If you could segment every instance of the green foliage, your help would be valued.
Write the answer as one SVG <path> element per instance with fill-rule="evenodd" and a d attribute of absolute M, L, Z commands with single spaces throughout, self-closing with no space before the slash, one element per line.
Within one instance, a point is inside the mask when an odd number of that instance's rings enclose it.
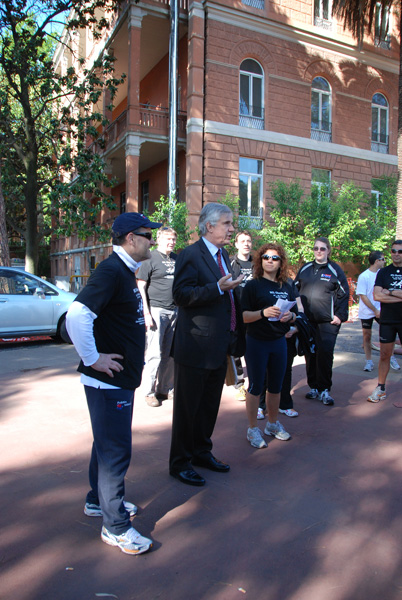
<path fill-rule="evenodd" d="M 257 247 L 259 243 L 259 240 L 257 232 L 255 228 L 255 220 L 240 209 L 240 198 L 227 190 L 225 196 L 217 200 L 219 203 L 224 204 L 229 207 L 233 214 L 233 223 L 235 230 L 235 234 L 239 231 L 246 230 L 250 233 L 252 240 L 253 248 Z M 226 249 L 231 257 L 237 254 L 237 250 L 234 243 L 234 236 L 230 245 L 226 246 Z"/>
<path fill-rule="evenodd" d="M 101 34 L 103 28 L 108 25 L 107 20 L 95 18 L 104 11 L 118 6 L 118 0 L 89 0 L 83 4 L 81 0 L 39 0 L 33 4 L 14 0 L 3 0 L 0 4 L 0 156 L 8 156 L 0 177 L 7 209 L 7 227 L 25 239 L 27 251 L 26 260 L 32 271 L 36 270 L 39 243 L 52 233 L 63 235 L 77 234 L 82 238 L 99 233 L 99 239 L 108 234 L 97 225 L 95 218 L 104 207 L 115 208 L 113 198 L 104 191 L 112 185 L 106 173 L 106 167 L 100 151 L 105 147 L 104 132 L 107 122 L 95 107 L 107 89 L 112 102 L 118 87 L 125 77 L 114 78 L 114 58 L 105 52 L 94 62 L 86 64 L 86 59 L 77 59 L 73 44 L 69 47 L 78 27 L 90 27 L 95 38 Z M 74 57 L 72 63 L 65 72 L 56 70 L 52 55 L 58 43 Z M 67 25 L 62 37 L 60 25 L 72 13 L 75 17 Z"/>
<path fill-rule="evenodd" d="M 327 195 L 323 194 L 321 189 L 314 186 L 309 196 L 305 196 L 299 181 L 286 182 L 278 181 L 271 184 L 271 194 L 275 203 L 270 206 L 270 222 L 265 222 L 260 235 L 263 242 L 275 241 L 283 245 L 288 254 L 290 263 L 296 271 L 303 262 L 313 259 L 312 247 L 316 236 L 327 236 L 333 248 L 332 258 L 343 263 L 351 262 L 360 266 L 365 265 L 367 256 L 371 250 L 387 248 L 395 235 L 395 218 L 396 214 L 395 179 L 385 178 L 381 180 L 382 197 L 378 205 L 361 189 L 352 182 L 347 182 L 339 187 L 332 183 Z"/>
<path fill-rule="evenodd" d="M 159 201 L 155 201 L 155 210 L 148 216 L 152 221 L 161 223 L 165 226 L 172 227 L 177 233 L 176 251 L 181 249 L 187 246 L 194 231 L 189 228 L 188 221 L 188 212 L 186 204 L 182 202 L 178 202 L 173 198 L 161 196 Z"/>

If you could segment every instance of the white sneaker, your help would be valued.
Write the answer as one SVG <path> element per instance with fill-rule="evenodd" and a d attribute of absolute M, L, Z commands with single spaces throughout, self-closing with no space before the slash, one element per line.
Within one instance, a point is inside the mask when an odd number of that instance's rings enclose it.
<path fill-rule="evenodd" d="M 390 367 L 394 370 L 399 371 L 401 368 L 396 359 L 395 356 L 391 356 L 390 363 Z"/>
<path fill-rule="evenodd" d="M 295 410 L 292 408 L 288 409 L 279 409 L 279 412 L 286 415 L 287 416 L 292 418 L 297 417 L 299 413 Z"/>
<path fill-rule="evenodd" d="M 263 410 L 262 408 L 258 408 L 257 419 L 260 420 L 265 419 L 265 415 Z"/>
<path fill-rule="evenodd" d="M 369 372 L 373 371 L 374 367 L 373 361 L 371 360 L 367 360 L 366 362 L 363 370 L 367 372 Z"/>
<path fill-rule="evenodd" d="M 100 505 L 88 503 L 86 503 L 84 507 L 84 515 L 91 517 L 102 517 L 102 511 Z M 138 510 L 137 506 L 129 502 L 124 501 L 124 507 L 129 514 L 131 518 L 136 515 Z"/>
<path fill-rule="evenodd" d="M 248 428 L 247 433 L 247 440 L 250 442 L 251 446 L 258 448 L 262 448 L 267 447 L 267 444 L 262 436 L 262 434 L 259 428 L 258 427 L 254 427 L 252 428 Z"/>
<path fill-rule="evenodd" d="M 386 399 L 386 392 L 381 390 L 380 386 L 377 386 L 373 392 L 367 399 L 368 402 L 377 403 L 381 400 Z"/>
<path fill-rule="evenodd" d="M 282 424 L 278 421 L 275 423 L 271 423 L 268 421 L 265 428 L 264 433 L 267 435 L 273 436 L 277 439 L 284 441 L 291 439 L 291 435 L 285 430 Z"/>
<path fill-rule="evenodd" d="M 122 534 L 118 535 L 113 534 L 103 526 L 101 533 L 101 540 L 110 545 L 119 547 L 122 552 L 134 555 L 144 553 L 152 547 L 152 540 L 149 539 L 140 535 L 138 531 L 132 527 Z"/>

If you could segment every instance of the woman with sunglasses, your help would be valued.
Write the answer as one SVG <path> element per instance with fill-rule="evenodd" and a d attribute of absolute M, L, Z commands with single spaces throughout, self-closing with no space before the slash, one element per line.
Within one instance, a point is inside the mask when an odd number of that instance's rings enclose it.
<path fill-rule="evenodd" d="M 315 335 L 315 353 L 306 354 L 306 361 L 307 379 L 310 390 L 305 397 L 309 399 L 318 399 L 325 405 L 334 405 L 334 400 L 329 394 L 332 384 L 332 371 L 334 350 L 341 323 L 348 320 L 349 289 L 345 274 L 338 264 L 330 260 L 331 248 L 329 240 L 324 237 L 317 237 L 313 246 L 314 260 L 305 264 L 299 271 L 295 280 L 295 284 L 298 288 L 305 313 L 311 324 Z"/>
<path fill-rule="evenodd" d="M 247 324 L 246 349 L 245 358 L 249 383 L 248 391 L 246 393 L 246 408 L 249 425 L 247 432 L 247 439 L 253 447 L 262 448 L 268 446 L 257 426 L 257 415 L 260 396 L 264 386 L 265 373 L 268 373 L 267 400 L 268 421 L 263 433 L 285 441 L 291 437 L 278 420 L 280 394 L 287 363 L 287 346 L 285 336 L 296 319 L 297 308 L 295 307 L 281 315 L 281 309 L 276 305 L 278 300 L 295 301 L 295 296 L 292 287 L 288 282 L 288 261 L 283 247 L 275 243 L 269 243 L 263 245 L 254 255 L 253 279 L 246 284 L 242 296 L 243 321 Z"/>

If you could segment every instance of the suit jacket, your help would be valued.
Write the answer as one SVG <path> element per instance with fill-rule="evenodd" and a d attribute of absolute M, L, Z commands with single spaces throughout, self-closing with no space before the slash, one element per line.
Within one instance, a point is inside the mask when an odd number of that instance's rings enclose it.
<path fill-rule="evenodd" d="M 231 310 L 231 304 L 228 292 L 220 294 L 217 283 L 222 276 L 216 262 L 204 242 L 200 240 L 181 251 L 177 257 L 173 287 L 173 296 L 178 309 L 178 314 L 172 350 L 172 355 L 175 361 L 184 365 L 209 369 L 220 368 L 224 362 L 229 351 L 229 347 L 233 339 L 233 334 L 230 330 Z M 243 319 L 237 295 L 237 288 L 234 292 L 236 310 L 237 330 L 237 338 L 236 349 L 232 349 L 231 354 L 238 356 L 243 355 L 245 348 Z M 229 272 L 231 272 L 230 262 L 228 253 L 223 248 L 222 255 Z"/>

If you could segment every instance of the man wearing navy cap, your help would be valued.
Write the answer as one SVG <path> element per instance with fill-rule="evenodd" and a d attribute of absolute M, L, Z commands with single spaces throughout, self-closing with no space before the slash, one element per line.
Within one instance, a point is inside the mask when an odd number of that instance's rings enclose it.
<path fill-rule="evenodd" d="M 131 429 L 135 389 L 140 385 L 144 361 L 145 339 L 145 327 L 141 294 L 138 289 L 135 274 L 142 260 L 150 259 L 150 247 L 155 243 L 152 238 L 152 230 L 161 226 L 140 213 L 124 213 L 117 217 L 112 227 L 113 253 L 98 266 L 68 311 L 66 322 L 68 332 L 81 359 L 78 369 L 85 389 L 94 438 L 89 468 L 89 480 L 91 488 L 87 496 L 84 511 L 87 516 L 103 516 L 102 540 L 128 554 L 140 554 L 147 551 L 152 545 L 152 540 L 142 536 L 132 527 L 130 519 L 137 511 L 137 506 L 124 501 L 124 478 L 130 463 L 132 444 Z"/>

